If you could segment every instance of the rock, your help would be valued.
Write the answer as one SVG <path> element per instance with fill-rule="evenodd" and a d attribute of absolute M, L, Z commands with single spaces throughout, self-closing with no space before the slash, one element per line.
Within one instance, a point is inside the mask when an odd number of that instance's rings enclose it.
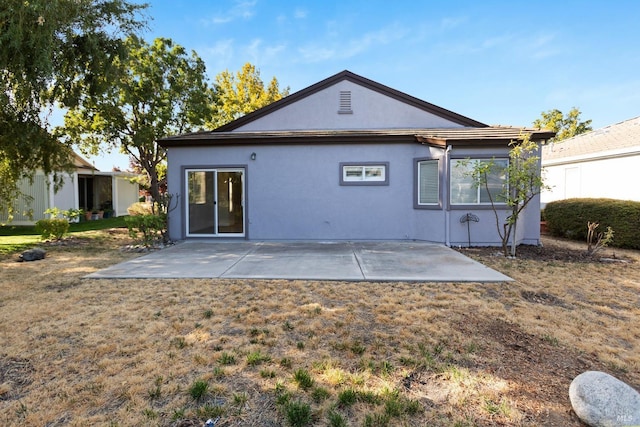
<path fill-rule="evenodd" d="M 606 373 L 597 371 L 587 371 L 577 376 L 572 382 L 569 389 L 569 397 L 574 411 L 581 420 L 590 426 L 597 427 L 640 426 L 640 393 L 625 383 Z"/>
<path fill-rule="evenodd" d="M 46 255 L 46 251 L 40 248 L 35 248 L 28 250 L 19 255 L 19 259 L 18 260 L 19 262 L 26 261 L 34 261 L 44 259 Z"/>

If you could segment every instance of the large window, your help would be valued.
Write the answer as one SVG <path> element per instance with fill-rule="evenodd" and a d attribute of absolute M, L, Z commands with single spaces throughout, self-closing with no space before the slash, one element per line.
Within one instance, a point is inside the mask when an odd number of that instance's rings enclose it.
<path fill-rule="evenodd" d="M 508 159 L 451 159 L 450 179 L 450 200 L 452 205 L 480 204 L 503 203 L 504 199 L 503 195 L 505 188 L 507 176 Z M 486 169 L 486 184 L 472 173 L 476 166 L 483 164 L 492 166 Z"/>
<path fill-rule="evenodd" d="M 431 159 L 427 160 L 418 160 L 416 167 L 417 193 L 417 207 L 432 207 L 439 206 L 440 202 L 439 169 L 439 161 L 436 159 Z"/>
<path fill-rule="evenodd" d="M 388 162 L 374 163 L 355 162 L 353 163 L 340 163 L 340 169 L 341 173 L 340 180 L 340 185 L 388 185 Z"/>

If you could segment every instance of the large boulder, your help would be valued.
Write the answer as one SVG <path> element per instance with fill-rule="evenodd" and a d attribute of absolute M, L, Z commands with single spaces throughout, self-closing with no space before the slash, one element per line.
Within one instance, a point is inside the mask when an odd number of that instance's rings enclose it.
<path fill-rule="evenodd" d="M 46 255 L 46 251 L 40 248 L 34 248 L 29 250 L 28 250 L 19 255 L 18 260 L 19 262 L 26 261 L 34 261 L 44 259 Z"/>
<path fill-rule="evenodd" d="M 610 375 L 600 371 L 587 371 L 577 376 L 572 382 L 569 389 L 569 396 L 574 411 L 581 420 L 592 427 L 609 427 L 636 426 L 640 425 L 640 394 L 630 386 Z"/>

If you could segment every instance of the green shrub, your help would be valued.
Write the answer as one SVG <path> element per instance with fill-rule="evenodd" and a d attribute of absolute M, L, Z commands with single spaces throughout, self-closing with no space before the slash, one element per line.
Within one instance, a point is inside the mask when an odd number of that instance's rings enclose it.
<path fill-rule="evenodd" d="M 68 220 L 64 219 L 43 219 L 36 222 L 35 228 L 36 232 L 40 234 L 43 239 L 48 239 L 52 237 L 57 240 L 61 239 L 69 230 L 69 224 Z"/>
<path fill-rule="evenodd" d="M 71 222 L 75 222 L 80 219 L 80 218 L 85 212 L 81 209 L 77 209 L 71 208 L 67 210 L 61 210 L 55 206 L 44 211 L 44 215 L 50 215 L 50 219 L 55 219 L 64 218 Z"/>
<path fill-rule="evenodd" d="M 126 223 L 131 237 L 138 240 L 141 234 L 141 240 L 144 245 L 149 246 L 153 245 L 157 240 L 163 240 L 166 230 L 166 215 L 136 215 L 125 218 Z"/>
<path fill-rule="evenodd" d="M 609 226 L 615 232 L 613 242 L 608 245 L 624 248 L 640 249 L 640 202 L 601 198 L 603 199 L 569 199 L 556 201 L 548 203 L 544 210 L 544 216 L 549 230 L 552 235 L 586 241 L 588 231 L 587 224 L 591 222 L 599 223 L 599 230 L 606 230 Z"/>

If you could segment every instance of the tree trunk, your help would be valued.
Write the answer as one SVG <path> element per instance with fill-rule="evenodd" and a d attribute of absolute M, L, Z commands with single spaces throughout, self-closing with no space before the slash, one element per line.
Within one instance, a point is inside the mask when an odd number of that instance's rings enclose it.
<path fill-rule="evenodd" d="M 158 214 L 161 212 L 156 212 L 156 203 L 160 202 L 161 198 L 159 187 L 159 183 L 158 176 L 157 172 L 155 168 L 148 168 L 147 172 L 150 182 L 150 191 L 152 198 L 152 211 L 154 214 Z"/>
<path fill-rule="evenodd" d="M 517 218 L 513 223 L 513 227 L 511 231 L 512 235 L 511 236 L 511 257 L 515 258 L 516 256 L 516 242 L 517 222 Z"/>

